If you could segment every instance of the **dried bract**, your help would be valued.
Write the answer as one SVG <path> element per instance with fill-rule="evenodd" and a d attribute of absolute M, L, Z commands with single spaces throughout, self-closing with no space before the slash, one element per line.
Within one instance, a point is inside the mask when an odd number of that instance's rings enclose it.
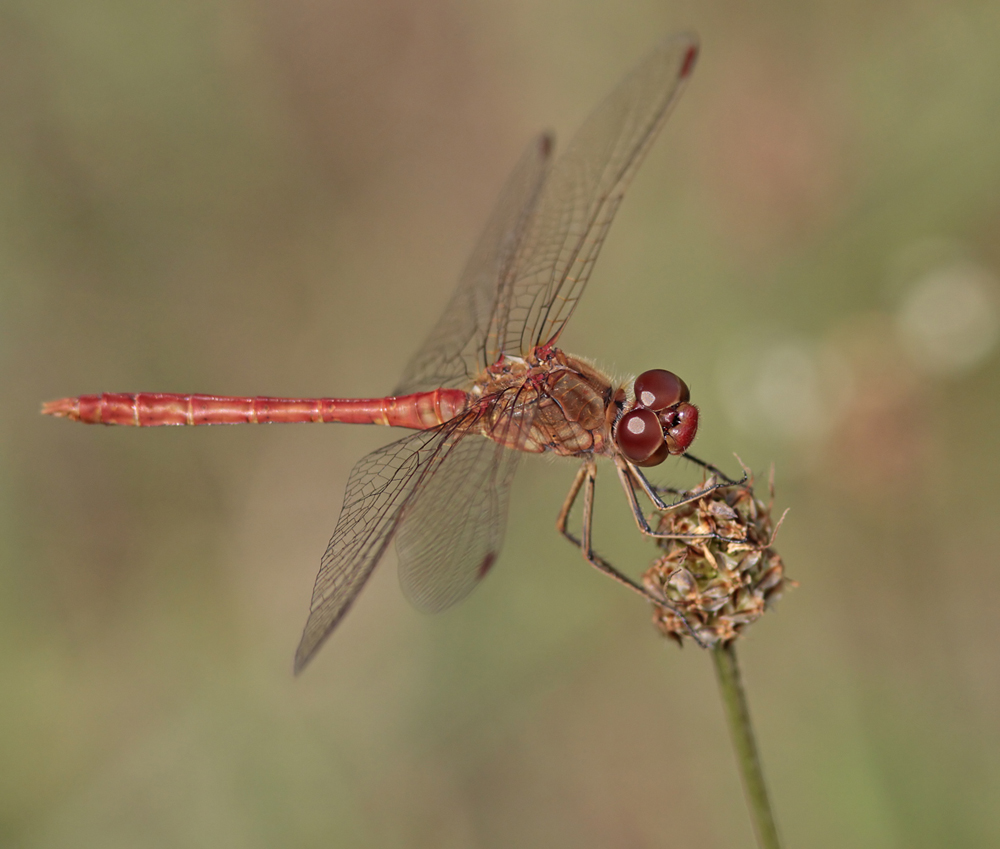
<path fill-rule="evenodd" d="M 772 547 L 774 535 L 781 522 L 773 523 L 771 513 L 772 503 L 766 504 L 755 496 L 751 482 L 716 488 L 717 480 L 711 478 L 701 486 L 683 496 L 690 497 L 702 492 L 703 496 L 662 513 L 657 532 L 673 535 L 658 542 L 664 553 L 643 576 L 643 584 L 652 594 L 667 599 L 674 609 L 654 604 L 654 624 L 665 634 L 683 645 L 683 638 L 694 635 L 706 648 L 733 640 L 743 628 L 760 617 L 787 585 L 795 584 L 785 577 L 782 559 Z"/>

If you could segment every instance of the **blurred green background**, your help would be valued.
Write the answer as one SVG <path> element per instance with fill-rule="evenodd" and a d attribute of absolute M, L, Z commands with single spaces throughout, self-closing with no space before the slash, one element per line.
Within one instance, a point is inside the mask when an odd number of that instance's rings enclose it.
<path fill-rule="evenodd" d="M 791 508 L 778 543 L 797 588 L 751 631 L 739 649 L 779 822 L 789 847 L 1000 846 L 1000 681 L 997 567 L 1000 251 L 1000 5 L 974 2 L 800 3 L 423 2 L 15 3 L 0 8 L 0 376 L 0 845 L 24 847 L 300 847 L 747 846 L 753 844 L 708 656 L 660 639 L 643 603 L 588 568 L 552 527 L 576 464 L 528 459 L 517 478 L 506 549 L 496 571 L 464 605 L 435 618 L 415 613 L 400 595 L 391 554 L 339 631 L 299 680 L 290 661 L 351 465 L 391 436 L 375 427 L 103 429 L 40 418 L 42 400 L 99 391 L 373 395 L 389 391 L 441 308 L 507 171 L 532 133 L 552 127 L 564 144 L 591 108 L 666 33 L 694 28 L 704 44 L 697 72 L 627 198 L 563 344 L 621 375 L 664 366 L 685 376 L 703 413 L 696 453 L 736 471 L 735 451 L 761 476 L 776 462 L 779 509 Z M 636 532 L 610 469 L 601 467 L 596 535 L 600 550 L 637 575 L 655 554 Z M 658 477 L 687 484 L 691 474 L 671 460 Z"/>

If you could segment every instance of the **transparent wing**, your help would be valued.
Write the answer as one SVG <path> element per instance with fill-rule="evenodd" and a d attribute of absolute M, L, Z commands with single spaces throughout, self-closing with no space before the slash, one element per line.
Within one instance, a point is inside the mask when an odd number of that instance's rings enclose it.
<path fill-rule="evenodd" d="M 531 143 L 506 184 L 488 226 L 464 270 L 456 290 L 439 322 L 410 364 L 394 394 L 466 385 L 504 352 L 526 355 L 534 346 L 555 341 L 581 295 L 626 188 L 661 127 L 693 67 L 697 51 L 697 37 L 685 34 L 669 38 L 636 67 L 587 120 L 549 173 L 547 167 L 552 151 L 552 137 L 543 135 Z"/>
<path fill-rule="evenodd" d="M 498 557 L 505 531 L 510 485 L 520 453 L 500 446 L 488 439 L 472 437 L 463 440 L 451 450 L 434 476 L 407 505 L 396 536 L 400 581 L 405 594 L 418 609 L 430 612 L 443 610 L 465 597 L 486 575 Z"/>
<path fill-rule="evenodd" d="M 697 37 L 685 34 L 669 38 L 640 63 L 593 112 L 552 167 L 533 211 L 529 228 L 522 238 L 514 264 L 514 273 L 497 280 L 501 288 L 492 335 L 498 340 L 499 352 L 526 354 L 535 346 L 555 341 L 578 301 L 627 186 L 663 124 L 691 70 L 697 54 Z"/>
<path fill-rule="evenodd" d="M 376 566 L 398 528 L 407 504 L 433 476 L 465 434 L 464 418 L 457 418 L 440 428 L 411 434 L 366 456 L 356 464 L 350 475 L 339 520 L 323 557 L 312 595 L 310 612 L 295 658 L 295 672 L 301 671 L 346 613 Z"/>
<path fill-rule="evenodd" d="M 503 288 L 499 284 L 513 273 L 513 263 L 543 182 L 552 149 L 552 138 L 543 134 L 529 144 L 503 189 L 486 228 L 465 267 L 456 289 L 443 314 L 418 352 L 411 361 L 393 394 L 401 395 L 443 387 L 463 386 L 472 381 L 493 359 L 486 360 L 487 340 L 497 312 L 497 299 Z"/>
<path fill-rule="evenodd" d="M 545 135 L 531 144 L 516 168 L 442 318 L 405 373 L 395 394 L 466 384 L 503 352 L 527 354 L 534 346 L 555 341 L 580 296 L 627 185 L 652 142 L 693 65 L 697 47 L 694 36 L 678 36 L 660 46 L 592 114 L 547 176 L 552 141 Z M 296 656 L 296 671 L 302 669 L 347 611 L 398 530 L 404 588 L 418 606 L 439 610 L 464 596 L 493 563 L 502 537 L 509 489 L 517 455 L 484 438 L 461 439 L 478 412 L 454 419 L 441 428 L 414 433 L 363 458 L 351 473 L 340 518 L 324 556 L 313 594 L 310 614 Z M 505 410 L 507 426 L 527 429 L 533 407 Z"/>

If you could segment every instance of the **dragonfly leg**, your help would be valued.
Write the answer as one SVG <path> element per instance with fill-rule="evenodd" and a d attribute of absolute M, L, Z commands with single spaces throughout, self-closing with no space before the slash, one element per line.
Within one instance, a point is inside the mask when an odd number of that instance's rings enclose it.
<path fill-rule="evenodd" d="M 580 541 L 570 534 L 567 529 L 569 515 L 588 474 L 597 474 L 590 467 L 590 463 L 586 462 L 580 466 L 558 516 L 556 525 L 558 532 L 567 538 L 576 546 L 580 547 Z"/>
<path fill-rule="evenodd" d="M 636 496 L 635 487 L 636 482 L 658 510 L 664 511 L 674 509 L 697 501 L 717 489 L 738 485 L 736 481 L 716 484 L 695 494 L 684 496 L 671 503 L 666 503 L 657 495 L 656 491 L 637 468 L 622 458 L 616 456 L 615 460 L 621 482 L 633 514 L 641 533 L 656 539 L 681 539 L 685 540 L 714 539 L 723 542 L 745 542 L 745 539 L 724 537 L 718 534 L 679 534 L 663 533 L 653 530 L 643 512 Z"/>
<path fill-rule="evenodd" d="M 741 481 L 732 481 L 727 478 L 722 482 L 701 490 L 697 494 L 691 495 L 671 487 L 659 487 L 651 484 L 639 468 L 631 464 L 627 464 L 628 473 L 644 492 L 658 510 L 663 511 L 669 510 L 692 502 L 715 490 L 744 484 L 747 479 L 746 475 Z M 677 497 L 674 501 L 666 502 L 660 497 L 663 492 Z"/>
<path fill-rule="evenodd" d="M 698 458 L 686 451 L 682 456 L 687 460 L 722 479 L 726 484 L 735 485 L 745 483 L 748 478 L 747 472 L 745 471 L 740 481 L 733 480 L 713 464 Z"/>
<path fill-rule="evenodd" d="M 668 510 L 671 503 L 663 500 L 663 495 L 669 495 L 675 500 L 684 495 L 683 491 L 671 486 L 660 486 L 652 484 L 637 467 L 629 467 L 629 473 L 658 510 Z"/>
<path fill-rule="evenodd" d="M 676 505 L 665 503 L 661 497 L 665 494 L 672 496 L 680 496 L 684 494 L 681 490 L 668 486 L 658 486 L 649 482 L 637 466 L 631 470 L 638 476 L 636 479 L 640 486 L 648 495 L 658 510 L 664 510 Z M 745 484 L 750 476 L 746 470 L 739 480 L 732 479 L 713 464 L 704 461 L 686 452 L 682 457 L 719 478 L 723 482 L 714 488 L 721 488 L 727 486 L 737 486 Z"/>
<path fill-rule="evenodd" d="M 596 476 L 596 465 L 593 458 L 588 458 L 583 464 L 577 474 L 562 507 L 557 522 L 557 530 L 575 546 L 580 549 L 586 561 L 600 571 L 659 606 L 668 608 L 681 619 L 693 640 L 704 649 L 708 647 L 697 635 L 683 612 L 665 598 L 650 591 L 622 573 L 592 549 L 592 529 L 593 507 Z M 568 529 L 568 517 L 582 488 L 583 492 L 583 515 L 581 540 L 574 536 Z"/>
<path fill-rule="evenodd" d="M 588 458 L 581 466 L 574 480 L 557 520 L 557 530 L 575 546 L 580 549 L 588 563 L 617 581 L 650 600 L 660 603 L 660 599 L 653 597 L 647 590 L 630 578 L 619 571 L 593 550 L 591 536 L 593 505 L 596 476 L 596 465 L 593 458 Z M 568 530 L 568 517 L 582 489 L 583 491 L 583 517 L 581 538 L 578 538 Z"/>

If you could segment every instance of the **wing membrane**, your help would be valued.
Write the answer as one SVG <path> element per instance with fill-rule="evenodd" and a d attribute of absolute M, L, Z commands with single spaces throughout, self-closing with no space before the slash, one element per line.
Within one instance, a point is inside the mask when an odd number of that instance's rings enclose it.
<path fill-rule="evenodd" d="M 394 394 L 401 395 L 443 387 L 465 386 L 494 360 L 487 360 L 487 349 L 496 349 L 495 337 L 491 344 L 487 341 L 495 324 L 498 297 L 503 289 L 497 284 L 514 274 L 513 264 L 543 183 L 552 148 L 552 138 L 543 134 L 529 144 L 503 189 L 485 230 L 465 266 L 454 294 L 421 348 L 409 364 Z"/>
<path fill-rule="evenodd" d="M 664 42 L 627 76 L 588 118 L 550 172 L 515 261 L 515 274 L 503 280 L 495 331 L 503 352 L 527 354 L 534 346 L 555 341 L 579 299 L 627 187 L 667 117 L 694 63 L 698 42 L 693 35 L 679 35 Z"/>
<path fill-rule="evenodd" d="M 405 372 L 395 394 L 466 385 L 503 353 L 526 356 L 534 346 L 555 341 L 580 298 L 624 193 L 680 93 L 697 53 L 697 39 L 688 33 L 670 38 L 653 51 L 594 111 L 550 170 L 552 138 L 544 135 L 531 142 L 505 186 L 488 225 L 467 264 L 445 312 Z"/>
<path fill-rule="evenodd" d="M 692 66 L 697 47 L 694 36 L 678 36 L 662 44 L 619 85 L 588 119 L 550 171 L 552 139 L 543 135 L 531 143 L 516 167 L 442 317 L 405 372 L 395 394 L 467 385 L 503 353 L 525 355 L 535 346 L 555 342 L 578 301 L 627 186 L 667 116 Z M 440 610 L 463 598 L 490 569 L 502 543 L 511 481 L 519 454 L 498 444 L 517 445 L 514 428 L 526 435 L 535 409 L 516 398 L 493 399 L 506 407 L 495 418 L 511 430 L 496 441 L 466 434 L 483 408 L 467 413 L 436 429 L 414 433 L 364 457 L 351 471 L 341 515 L 322 561 L 313 593 L 310 614 L 296 655 L 295 670 L 301 671 L 346 613 L 395 535 L 399 546 L 401 583 L 412 602 L 425 610 Z"/>
<path fill-rule="evenodd" d="M 502 447 L 487 439 L 471 437 L 463 440 L 450 451 L 432 479 L 407 506 L 396 537 L 400 581 L 406 595 L 417 608 L 429 612 L 441 611 L 461 600 L 484 578 L 498 557 L 505 531 L 510 485 L 520 453 Z"/>
<path fill-rule="evenodd" d="M 309 614 L 295 658 L 295 672 L 301 671 L 347 612 L 381 558 L 398 527 L 405 507 L 442 463 L 464 434 L 460 420 L 453 420 L 447 426 L 427 431 L 418 431 L 367 455 L 355 465 L 350 475 L 339 520 L 322 560 L 314 587 Z"/>

